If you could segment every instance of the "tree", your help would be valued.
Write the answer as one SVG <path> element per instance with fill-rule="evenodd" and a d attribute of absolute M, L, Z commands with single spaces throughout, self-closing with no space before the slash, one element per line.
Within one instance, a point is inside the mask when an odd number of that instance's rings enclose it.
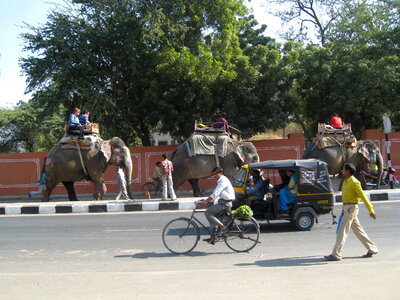
<path fill-rule="evenodd" d="M 63 135 L 62 120 L 62 108 L 58 109 L 59 115 L 50 115 L 44 110 L 31 104 L 20 101 L 17 105 L 15 109 L 0 109 L 0 152 L 21 152 L 48 151 L 59 139 Z"/>
<path fill-rule="evenodd" d="M 30 32 L 23 35 L 26 51 L 35 54 L 21 59 L 21 65 L 28 78 L 28 91 L 35 91 L 34 103 L 51 110 L 61 104 L 68 110 L 77 107 L 91 111 L 93 120 L 100 123 L 102 136 L 106 137 L 117 135 L 130 144 L 150 145 L 152 131 L 169 132 L 176 138 L 186 138 L 192 133 L 194 120 L 210 120 L 221 108 L 236 117 L 242 107 L 254 106 L 233 122 L 244 127 L 245 136 L 285 122 L 290 111 L 285 105 L 287 101 L 284 90 L 288 82 L 279 68 L 284 67 L 278 44 L 263 35 L 264 27 L 255 30 L 257 23 L 247 10 L 242 0 L 195 0 L 191 1 L 143 0 L 69 0 L 70 8 L 52 12 L 48 17 L 47 23 L 39 27 L 28 26 Z M 254 125 L 260 111 L 265 115 L 263 121 Z M 275 88 L 273 82 L 279 83 Z"/>
<path fill-rule="evenodd" d="M 202 74 L 209 74 L 210 80 L 230 73 L 236 56 L 241 55 L 237 37 L 237 16 L 243 15 L 246 10 L 241 1 L 232 0 L 226 1 L 143 1 L 123 0 L 119 1 L 103 0 L 78 0 L 69 2 L 74 10 L 54 12 L 49 15 L 47 23 L 41 27 L 28 27 L 33 33 L 24 34 L 25 50 L 39 55 L 21 59 L 21 65 L 28 77 L 28 91 L 40 91 L 41 95 L 36 97 L 36 101 L 50 109 L 56 103 L 60 103 L 69 109 L 78 106 L 88 109 L 103 126 L 102 134 L 108 136 L 117 134 L 130 144 L 135 141 L 137 135 L 144 145 L 150 145 L 150 135 L 155 126 L 164 132 L 184 124 L 185 131 L 194 116 L 190 114 L 182 114 L 181 106 L 175 105 L 180 96 L 185 104 L 199 103 L 189 110 L 193 112 L 212 98 L 204 94 L 193 93 L 192 85 L 180 86 L 180 94 L 174 94 L 164 86 L 170 81 L 171 72 L 160 72 L 170 66 L 177 66 L 173 60 L 192 62 L 197 60 L 201 63 L 206 59 L 211 63 L 200 66 L 202 70 L 198 73 L 180 68 L 173 70 L 175 82 L 188 81 L 185 76 L 189 75 L 191 81 L 204 85 Z M 214 105 L 208 105 L 206 109 L 202 109 L 202 114 L 209 114 Z M 194 95 L 191 100 L 185 94 Z"/>
<path fill-rule="evenodd" d="M 359 136 L 363 129 L 382 128 L 382 115 L 392 111 L 398 111 L 400 107 L 399 89 L 398 84 L 400 78 L 397 70 L 400 60 L 398 56 L 380 56 L 364 45 L 353 49 L 343 49 L 330 42 L 325 48 L 309 45 L 301 53 L 296 74 L 296 82 L 291 93 L 296 97 L 298 106 L 297 114 L 301 116 L 306 129 L 305 133 L 309 138 L 315 134 L 317 122 L 326 122 L 329 118 L 331 113 L 336 112 L 340 114 L 346 122 L 351 122 L 355 133 Z"/>
<path fill-rule="evenodd" d="M 312 33 L 315 29 L 316 33 L 316 37 L 319 41 L 320 45 L 324 45 L 328 40 L 327 36 L 329 35 L 332 26 L 340 14 L 343 6 L 348 1 L 338 0 L 266 0 L 267 3 L 271 3 L 274 8 L 279 7 L 275 15 L 281 18 L 286 24 L 290 26 L 285 38 L 296 40 L 313 40 L 314 37 Z"/>

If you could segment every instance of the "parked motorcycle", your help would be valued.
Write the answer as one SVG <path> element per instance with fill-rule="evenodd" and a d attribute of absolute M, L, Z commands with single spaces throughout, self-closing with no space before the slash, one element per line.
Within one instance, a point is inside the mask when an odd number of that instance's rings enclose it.
<path fill-rule="evenodd" d="M 398 175 L 395 169 L 391 167 L 392 168 L 386 169 L 386 167 L 383 171 L 381 181 L 381 186 L 389 186 L 390 184 L 390 175 L 393 175 L 393 184 L 396 188 L 400 186 L 400 175 Z M 377 173 L 373 172 L 370 172 L 362 171 L 366 180 L 367 186 L 371 186 L 375 188 L 378 177 L 377 178 Z"/>

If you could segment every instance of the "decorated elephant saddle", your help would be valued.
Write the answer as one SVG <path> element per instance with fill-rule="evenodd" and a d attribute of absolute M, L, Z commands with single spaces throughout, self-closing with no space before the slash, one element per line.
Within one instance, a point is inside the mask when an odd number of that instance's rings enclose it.
<path fill-rule="evenodd" d="M 101 141 L 101 138 L 95 134 L 91 134 L 93 135 L 85 135 L 83 140 L 78 140 L 78 136 L 72 135 L 65 135 L 59 142 L 60 145 L 61 143 L 61 148 L 64 149 L 76 149 L 78 145 L 79 146 L 81 150 L 90 149 L 93 147 L 96 142 Z"/>
<path fill-rule="evenodd" d="M 227 154 L 228 143 L 231 139 L 227 134 L 223 133 L 198 133 L 196 132 L 187 140 L 183 144 L 186 148 L 189 155 L 191 157 L 198 155 L 215 155 L 221 157 L 225 157 Z"/>

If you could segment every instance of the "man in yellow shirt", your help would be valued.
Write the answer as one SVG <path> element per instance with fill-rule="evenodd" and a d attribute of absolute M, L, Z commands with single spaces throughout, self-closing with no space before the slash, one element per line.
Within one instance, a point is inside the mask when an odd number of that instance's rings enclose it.
<path fill-rule="evenodd" d="M 361 198 L 369 212 L 371 218 L 376 219 L 377 215 L 374 211 L 373 206 L 368 199 L 368 198 L 362 189 L 359 181 L 353 176 L 355 172 L 354 164 L 346 163 L 342 172 L 345 178 L 342 187 L 342 196 L 343 206 L 342 215 L 343 215 L 341 223 L 337 233 L 336 243 L 333 249 L 332 254 L 324 257 L 328 261 L 338 261 L 342 259 L 342 250 L 350 230 L 351 228 L 356 236 L 367 249 L 368 253 L 362 256 L 366 258 L 371 257 L 379 252 L 378 248 L 376 246 L 367 235 L 361 225 L 357 216 L 359 211 L 358 204 Z"/>

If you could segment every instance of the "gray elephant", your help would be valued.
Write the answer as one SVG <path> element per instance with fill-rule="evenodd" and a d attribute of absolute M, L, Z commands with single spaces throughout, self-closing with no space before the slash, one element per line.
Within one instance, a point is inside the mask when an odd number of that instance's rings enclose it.
<path fill-rule="evenodd" d="M 380 188 L 380 184 L 383 171 L 384 162 L 379 148 L 373 141 L 370 140 L 358 141 L 355 147 L 346 147 L 338 145 L 336 146 L 331 146 L 320 149 L 317 144 L 313 142 L 306 148 L 303 157 L 304 159 L 311 158 L 315 158 L 323 161 L 327 163 L 329 172 L 332 175 L 336 175 L 342 170 L 345 163 L 353 163 L 356 168 L 356 172 L 355 176 L 361 183 L 363 189 L 367 189 L 365 178 L 362 172 L 366 164 L 375 164 L 378 168 L 378 178 L 376 188 Z M 340 188 L 342 183 L 341 181 Z"/>
<path fill-rule="evenodd" d="M 190 156 L 187 148 L 184 143 L 176 148 L 172 155 L 172 160 L 174 169 L 173 174 L 174 189 L 176 189 L 185 182 L 189 181 L 193 189 L 193 195 L 196 197 L 203 196 L 199 188 L 198 183 L 199 179 L 207 178 L 212 175 L 212 171 L 217 165 L 217 158 L 219 166 L 223 168 L 226 176 L 231 179 L 238 169 L 243 164 L 260 161 L 255 146 L 250 142 L 240 142 L 230 139 L 227 145 L 226 157 L 218 157 L 214 155 L 202 155 Z"/>
<path fill-rule="evenodd" d="M 92 181 L 95 189 L 94 194 L 94 199 L 102 199 L 104 194 L 103 183 L 103 174 L 106 170 L 108 165 L 122 166 L 125 170 L 125 176 L 127 187 L 128 196 L 132 199 L 131 184 L 132 164 L 130 152 L 121 139 L 116 136 L 109 140 L 103 140 L 99 138 L 95 141 L 93 146 L 85 150 L 81 150 L 81 158 L 76 147 L 67 147 L 59 142 L 49 153 L 45 162 L 45 183 L 46 189 L 42 201 L 47 202 L 52 191 L 57 184 L 62 182 L 68 192 L 69 201 L 78 201 L 74 188 L 74 182 L 84 179 Z"/>

